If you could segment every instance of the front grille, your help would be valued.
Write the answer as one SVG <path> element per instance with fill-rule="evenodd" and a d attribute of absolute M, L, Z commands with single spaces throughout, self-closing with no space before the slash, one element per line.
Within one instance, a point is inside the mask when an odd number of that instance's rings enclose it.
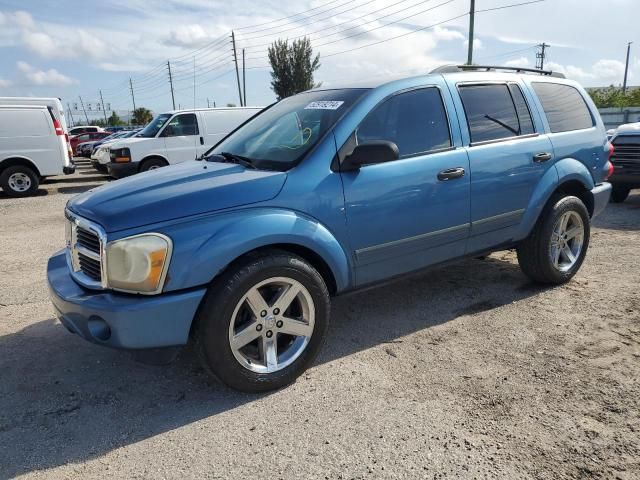
<path fill-rule="evenodd" d="M 77 244 L 95 253 L 100 253 L 100 240 L 97 234 L 80 226 L 76 226 L 76 238 Z"/>
<path fill-rule="evenodd" d="M 617 173 L 634 174 L 640 175 L 640 135 L 636 136 L 620 136 L 613 140 L 614 153 L 610 160 L 615 165 Z"/>
<path fill-rule="evenodd" d="M 91 288 L 102 288 L 102 253 L 105 236 L 101 228 L 97 225 L 89 221 L 74 216 L 68 213 L 67 215 L 70 223 L 68 244 L 68 248 L 70 264 L 74 278 L 80 283 Z"/>

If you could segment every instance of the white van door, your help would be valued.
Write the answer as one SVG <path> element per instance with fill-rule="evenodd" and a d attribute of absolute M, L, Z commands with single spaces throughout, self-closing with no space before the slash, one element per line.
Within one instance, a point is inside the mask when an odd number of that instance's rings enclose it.
<path fill-rule="evenodd" d="M 170 164 L 173 164 L 195 159 L 197 154 L 198 146 L 200 145 L 198 120 L 195 113 L 181 113 L 173 116 L 170 121 L 166 124 L 160 135 L 163 139 L 165 144 L 165 154 Z"/>
<path fill-rule="evenodd" d="M 51 116 L 46 108 L 8 108 L 0 108 L 0 160 L 11 157 L 26 158 L 35 164 L 41 176 L 59 175 L 63 173 L 62 169 L 64 164 L 63 152 L 60 146 L 59 137 L 54 130 Z"/>

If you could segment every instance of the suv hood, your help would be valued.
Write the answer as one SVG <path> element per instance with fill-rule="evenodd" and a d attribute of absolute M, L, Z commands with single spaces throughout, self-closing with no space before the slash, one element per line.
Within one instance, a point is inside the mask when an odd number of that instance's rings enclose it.
<path fill-rule="evenodd" d="M 131 137 L 124 139 L 115 139 L 111 141 L 110 147 L 115 149 L 122 148 L 126 148 L 134 144 L 143 142 L 147 142 L 151 140 L 156 140 L 156 137 Z"/>
<path fill-rule="evenodd" d="M 177 165 L 161 168 L 116 181 L 86 192 L 73 198 L 67 205 L 70 210 L 80 216 L 99 223 L 107 233 L 229 208 L 241 206 L 272 199 L 279 193 L 287 177 L 285 172 L 255 170 L 247 169 L 241 165 L 200 161 L 189 161 Z"/>

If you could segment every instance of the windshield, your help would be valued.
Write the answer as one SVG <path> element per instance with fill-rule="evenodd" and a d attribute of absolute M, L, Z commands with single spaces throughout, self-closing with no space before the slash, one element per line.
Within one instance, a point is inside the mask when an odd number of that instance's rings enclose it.
<path fill-rule="evenodd" d="M 342 89 L 305 92 L 282 100 L 256 117 L 220 143 L 206 155 L 228 153 L 248 159 L 258 168 L 272 169 L 285 171 L 295 166 L 318 141 L 355 102 L 363 95 L 366 89 Z"/>
<path fill-rule="evenodd" d="M 169 114 L 162 114 L 155 117 L 137 136 L 142 137 L 150 138 L 155 137 L 159 131 L 167 121 L 173 115 Z"/>

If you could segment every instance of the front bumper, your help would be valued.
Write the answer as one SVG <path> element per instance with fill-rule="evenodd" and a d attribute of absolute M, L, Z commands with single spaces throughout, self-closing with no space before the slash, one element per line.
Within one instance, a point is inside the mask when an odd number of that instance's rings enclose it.
<path fill-rule="evenodd" d="M 111 162 L 106 164 L 109 174 L 113 177 L 118 179 L 138 173 L 138 162 L 118 163 Z"/>
<path fill-rule="evenodd" d="M 593 211 L 592 218 L 593 218 L 600 214 L 605 208 L 609 202 L 610 197 L 612 189 L 611 183 L 605 182 L 595 186 L 591 191 L 593 198 Z"/>
<path fill-rule="evenodd" d="M 188 340 L 190 328 L 198 307 L 206 291 L 204 288 L 152 296 L 142 296 L 123 294 L 106 291 L 94 291 L 83 288 L 72 279 L 65 259 L 65 250 L 60 250 L 49 259 L 47 273 L 50 296 L 61 323 L 70 331 L 91 342 L 113 348 L 130 349 L 143 349 L 185 345 Z"/>

